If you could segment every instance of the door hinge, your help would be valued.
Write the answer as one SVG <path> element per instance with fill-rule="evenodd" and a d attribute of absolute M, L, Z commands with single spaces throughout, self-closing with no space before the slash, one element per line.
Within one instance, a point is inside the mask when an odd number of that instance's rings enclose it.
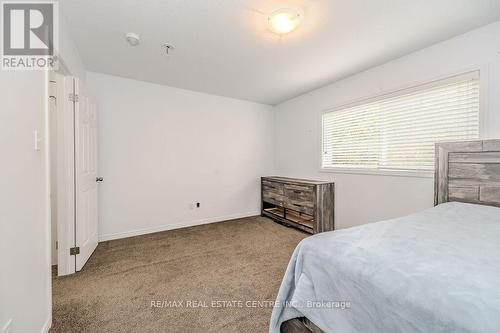
<path fill-rule="evenodd" d="M 71 256 L 80 254 L 80 247 L 74 247 L 70 248 L 70 254 Z"/>
<path fill-rule="evenodd" d="M 69 96 L 69 100 L 73 102 L 78 102 L 79 100 L 79 96 L 78 94 L 70 93 Z"/>

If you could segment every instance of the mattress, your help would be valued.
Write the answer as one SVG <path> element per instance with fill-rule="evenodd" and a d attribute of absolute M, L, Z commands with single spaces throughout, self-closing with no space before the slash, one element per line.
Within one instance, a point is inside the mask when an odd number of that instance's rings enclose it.
<path fill-rule="evenodd" d="M 274 333 L 279 332 L 281 322 L 298 317 L 307 317 L 317 326 L 326 332 L 342 333 L 357 332 L 500 332 L 500 208 L 462 203 L 445 203 L 410 216 L 315 235 L 305 239 L 295 249 L 283 279 L 272 315 L 269 332 Z"/>

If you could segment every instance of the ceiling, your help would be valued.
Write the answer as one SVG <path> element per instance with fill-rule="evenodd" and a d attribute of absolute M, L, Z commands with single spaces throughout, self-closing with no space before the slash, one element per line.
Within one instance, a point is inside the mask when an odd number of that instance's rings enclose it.
<path fill-rule="evenodd" d="M 291 0 L 287 1 L 253 0 L 63 0 L 61 6 L 87 70 L 162 84 L 170 86 L 273 105 L 355 73 L 500 19 L 500 0 Z M 304 19 L 298 29 L 281 38 L 266 29 L 266 15 L 284 4 L 299 6 L 304 12 Z M 141 35 L 141 44 L 136 47 L 128 46 L 124 36 L 128 31 Z M 166 42 L 175 46 L 175 52 L 168 57 L 163 54 L 160 45 Z"/>

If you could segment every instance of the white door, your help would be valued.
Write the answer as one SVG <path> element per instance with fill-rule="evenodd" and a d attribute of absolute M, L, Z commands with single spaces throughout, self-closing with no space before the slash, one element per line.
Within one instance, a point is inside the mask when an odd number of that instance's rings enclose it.
<path fill-rule="evenodd" d="M 90 100 L 83 86 L 75 77 L 74 81 L 75 105 L 75 172 L 76 198 L 75 245 L 77 249 L 76 260 L 76 271 L 80 271 L 83 267 L 97 246 L 98 240 L 98 182 L 102 179 L 98 178 L 97 169 L 97 116 L 95 103 Z"/>
<path fill-rule="evenodd" d="M 74 94 L 74 77 L 66 76 L 56 74 L 57 106 L 56 142 L 51 142 L 51 148 L 54 148 L 57 156 L 54 173 L 58 179 L 56 180 L 57 186 L 57 212 L 57 237 L 58 245 L 57 249 L 58 263 L 58 276 L 76 273 L 76 261 L 75 256 L 71 254 L 76 245 L 75 234 L 75 157 L 74 153 L 75 143 L 75 104 L 72 98 L 68 98 Z"/>

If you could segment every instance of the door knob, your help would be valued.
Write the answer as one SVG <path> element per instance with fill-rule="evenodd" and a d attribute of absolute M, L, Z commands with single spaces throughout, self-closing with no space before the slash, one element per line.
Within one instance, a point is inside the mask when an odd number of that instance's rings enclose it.
<path fill-rule="evenodd" d="M 96 182 L 102 182 L 103 181 L 103 177 L 96 177 Z"/>

